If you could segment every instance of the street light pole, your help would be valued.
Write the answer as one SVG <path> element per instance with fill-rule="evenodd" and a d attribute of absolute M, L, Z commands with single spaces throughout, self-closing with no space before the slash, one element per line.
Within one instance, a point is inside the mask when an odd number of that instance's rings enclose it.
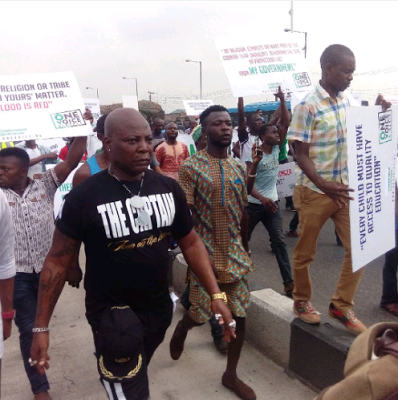
<path fill-rule="evenodd" d="M 305 35 L 305 47 L 303 48 L 304 52 L 305 59 L 307 56 L 307 32 L 300 31 L 294 30 L 287 28 L 284 29 L 285 32 L 289 32 L 294 33 L 292 32 L 300 33 L 304 33 Z"/>
<path fill-rule="evenodd" d="M 202 100 L 202 63 L 201 61 L 199 62 L 200 66 L 200 100 Z"/>
<path fill-rule="evenodd" d="M 190 62 L 199 63 L 200 69 L 200 100 L 202 100 L 202 61 L 198 61 L 192 60 L 187 59 L 186 62 Z"/>
<path fill-rule="evenodd" d="M 124 79 L 134 79 L 135 81 L 136 90 L 137 102 L 138 100 L 138 82 L 137 78 L 133 77 L 130 78 L 126 77 L 121 78 Z"/>
<path fill-rule="evenodd" d="M 304 53 L 306 59 L 307 57 L 307 32 L 303 32 L 305 33 L 305 42 Z"/>

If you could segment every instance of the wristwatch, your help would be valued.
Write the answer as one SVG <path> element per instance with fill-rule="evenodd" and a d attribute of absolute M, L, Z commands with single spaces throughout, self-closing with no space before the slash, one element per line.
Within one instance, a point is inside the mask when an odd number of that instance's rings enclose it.
<path fill-rule="evenodd" d="M 11 310 L 13 311 L 6 312 L 2 312 L 1 315 L 2 319 L 9 320 L 13 320 L 15 315 L 15 310 Z"/>
<path fill-rule="evenodd" d="M 212 300 L 216 300 L 219 299 L 223 300 L 227 305 L 227 297 L 225 292 L 220 292 L 222 293 L 218 293 L 214 294 L 211 296 Z"/>

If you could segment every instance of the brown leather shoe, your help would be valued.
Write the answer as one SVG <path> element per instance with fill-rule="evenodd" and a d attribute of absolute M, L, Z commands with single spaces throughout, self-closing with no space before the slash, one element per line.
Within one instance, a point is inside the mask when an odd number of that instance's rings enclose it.
<path fill-rule="evenodd" d="M 183 328 L 183 322 L 184 321 L 180 320 L 177 325 L 173 334 L 172 338 L 170 342 L 170 354 L 172 359 L 174 360 L 178 360 L 183 352 L 185 339 L 186 339 L 188 331 L 184 329 Z"/>
<path fill-rule="evenodd" d="M 392 304 L 381 305 L 380 307 L 385 310 L 391 314 L 395 316 L 398 316 L 398 303 L 390 303 Z"/>

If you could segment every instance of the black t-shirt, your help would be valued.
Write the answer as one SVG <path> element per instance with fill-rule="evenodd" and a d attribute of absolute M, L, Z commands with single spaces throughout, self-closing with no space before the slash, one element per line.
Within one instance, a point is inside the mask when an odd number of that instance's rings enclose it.
<path fill-rule="evenodd" d="M 66 196 L 61 215 L 56 222 L 57 227 L 63 234 L 85 243 L 86 263 L 86 271 L 84 283 L 86 291 L 86 314 L 90 323 L 96 322 L 105 306 L 111 304 L 128 304 L 133 310 L 140 311 L 162 308 L 169 297 L 167 277 L 168 261 L 168 251 L 172 238 L 179 239 L 187 235 L 193 229 L 193 223 L 183 190 L 175 180 L 149 170 L 145 172 L 145 176 L 140 196 L 146 201 L 144 208 L 150 216 L 150 223 L 142 228 L 137 221 L 138 213 L 130 204 L 131 195 L 121 184 L 105 170 L 87 179 Z M 124 183 L 133 194 L 138 194 L 140 181 L 128 182 Z"/>

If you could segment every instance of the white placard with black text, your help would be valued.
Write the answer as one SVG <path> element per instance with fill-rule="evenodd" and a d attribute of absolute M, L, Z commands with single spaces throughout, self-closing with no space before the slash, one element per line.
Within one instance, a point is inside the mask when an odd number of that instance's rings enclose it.
<path fill-rule="evenodd" d="M 351 196 L 355 199 L 350 202 L 350 216 L 352 263 L 354 272 L 358 270 L 376 258 L 384 254 L 395 246 L 395 168 L 397 149 L 398 105 L 383 113 L 379 105 L 370 107 L 348 107 L 347 112 L 347 147 L 348 157 L 349 187 L 355 190 Z"/>
<path fill-rule="evenodd" d="M 302 38 L 297 34 L 279 35 L 272 34 L 268 36 L 261 32 L 256 36 L 245 37 L 244 35 L 237 37 L 220 38 L 215 41 L 216 46 L 233 93 L 235 97 L 241 97 L 266 93 L 272 94 L 277 92 L 280 85 L 285 93 L 311 90 L 313 85 L 308 67 L 302 51 Z"/>
<path fill-rule="evenodd" d="M 85 109 L 80 90 L 73 72 L 66 72 L 20 75 L 0 75 L 0 141 L 15 141 L 28 139 L 41 139 L 63 137 L 86 136 L 92 134 L 92 129 L 89 121 L 84 120 L 83 116 Z"/>
<path fill-rule="evenodd" d="M 186 111 L 187 116 L 198 116 L 206 109 L 214 104 L 212 100 L 183 100 L 184 107 Z"/>

